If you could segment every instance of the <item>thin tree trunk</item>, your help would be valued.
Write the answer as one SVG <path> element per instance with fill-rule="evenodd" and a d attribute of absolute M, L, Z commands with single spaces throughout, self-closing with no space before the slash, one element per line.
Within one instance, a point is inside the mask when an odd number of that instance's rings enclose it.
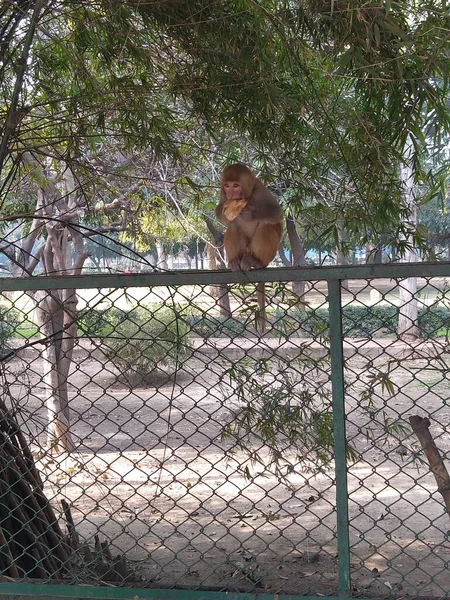
<path fill-rule="evenodd" d="M 450 477 L 440 453 L 429 430 L 430 424 L 430 420 L 417 415 L 409 416 L 409 421 L 414 432 L 417 436 L 428 460 L 430 466 L 430 470 L 433 474 L 435 478 L 438 490 L 442 496 L 446 507 L 447 513 L 450 517 Z"/>
<path fill-rule="evenodd" d="M 399 338 L 405 341 L 415 340 L 419 337 L 418 316 L 418 310 L 416 294 L 417 294 L 417 278 L 408 278 L 403 280 L 399 284 L 399 309 L 398 332 Z M 409 262 L 415 262 L 415 258 L 412 252 L 409 258 Z"/>
<path fill-rule="evenodd" d="M 281 243 L 279 249 L 279 254 L 282 261 L 285 266 L 305 266 L 306 264 L 305 258 L 306 254 L 306 250 L 304 247 L 302 238 L 300 237 L 296 228 L 296 223 L 292 214 L 290 214 L 285 218 L 286 230 L 288 236 L 290 247 L 290 259 L 286 256 Z M 300 299 L 305 295 L 306 282 L 305 281 L 292 281 L 292 290 Z"/>
<path fill-rule="evenodd" d="M 209 269 L 212 270 L 227 268 L 221 254 L 218 248 L 223 248 L 223 234 L 220 230 L 216 228 L 213 222 L 210 218 L 205 216 L 205 221 L 213 239 L 213 243 L 206 242 L 206 250 Z M 210 286 L 210 295 L 217 300 L 219 307 L 221 317 L 229 318 L 232 316 L 229 295 L 228 285 L 223 283 L 216 286 Z"/>
<path fill-rule="evenodd" d="M 232 317 L 228 288 L 227 284 L 221 283 L 223 284 L 213 285 L 209 287 L 209 293 L 216 300 L 219 307 L 220 316 L 227 318 Z M 207 242 L 206 248 L 208 259 L 209 270 L 217 270 L 218 268 L 217 249 L 211 244 Z"/>
<path fill-rule="evenodd" d="M 347 234 L 345 230 L 344 223 L 342 218 L 338 218 L 336 222 L 337 233 L 338 239 L 338 245 L 337 252 L 336 261 L 338 265 L 348 265 L 348 257 L 346 251 Z"/>
<path fill-rule="evenodd" d="M 157 260 L 157 267 L 164 270 L 168 270 L 168 259 L 166 251 L 163 244 L 160 240 L 156 240 Z"/>
<path fill-rule="evenodd" d="M 48 416 L 48 427 L 47 434 L 49 447 L 58 452 L 74 450 L 74 445 L 70 433 L 69 408 L 67 394 L 67 377 L 65 377 L 61 367 L 63 326 L 61 319 L 61 304 L 58 291 L 48 292 L 42 291 L 35 294 L 36 307 L 36 314 L 41 336 L 45 341 L 42 357 L 43 367 L 43 380 L 45 385 L 46 401 Z"/>
<path fill-rule="evenodd" d="M 336 222 L 337 233 L 338 239 L 338 245 L 336 257 L 336 265 L 348 265 L 348 256 L 346 251 L 347 233 L 344 226 L 344 221 L 342 217 L 339 217 Z M 348 280 L 341 280 L 341 285 L 343 289 L 350 291 Z"/>
<path fill-rule="evenodd" d="M 377 244 L 369 243 L 366 246 L 366 264 L 382 264 L 382 243 Z"/>
<path fill-rule="evenodd" d="M 192 268 L 192 262 L 191 258 L 189 254 L 189 249 L 187 245 L 183 245 L 182 252 L 182 254 L 188 266 L 188 270 Z"/>
<path fill-rule="evenodd" d="M 77 331 L 76 317 L 77 295 L 75 290 L 38 291 L 34 294 L 37 318 L 42 336 L 45 340 L 45 347 L 42 354 L 48 416 L 48 446 L 58 452 L 70 452 L 75 448 L 70 431 L 70 415 L 68 391 L 68 381 Z M 78 208 L 76 196 L 73 192 L 75 186 L 71 173 L 67 170 L 64 175 L 63 185 L 65 194 L 60 195 L 48 175 L 40 191 L 42 198 L 40 203 L 46 216 L 64 218 L 65 224 L 49 219 L 45 221 L 47 236 L 42 253 L 43 270 L 46 274 L 69 275 L 79 275 L 88 256 L 84 246 L 84 239 L 78 228 L 71 226 L 78 222 Z"/>
<path fill-rule="evenodd" d="M 399 309 L 398 332 L 399 338 L 405 341 L 415 340 L 419 337 L 417 293 L 417 278 L 408 278 L 403 280 L 399 284 Z M 414 183 L 411 162 L 411 158 L 401 165 L 401 175 L 404 191 L 404 197 L 405 203 L 409 210 L 411 224 L 416 224 L 416 211 L 414 205 Z M 413 240 L 411 236 L 407 241 L 410 248 L 402 262 L 416 262 L 418 258 L 415 250 L 413 247 Z"/>

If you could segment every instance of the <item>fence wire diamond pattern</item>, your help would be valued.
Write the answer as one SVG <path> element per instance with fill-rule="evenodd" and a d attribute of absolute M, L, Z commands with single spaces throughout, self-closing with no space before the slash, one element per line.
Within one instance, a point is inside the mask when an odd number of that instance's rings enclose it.
<path fill-rule="evenodd" d="M 376 277 L 367 278 L 366 270 L 314 270 L 315 280 L 283 282 L 283 270 L 274 270 L 280 280 L 267 283 L 267 328 L 259 331 L 254 286 L 212 276 L 206 283 L 198 283 L 194 273 L 172 286 L 140 276 L 115 277 L 115 286 L 99 286 L 100 278 L 82 277 L 75 295 L 65 278 L 39 284 L 4 280 L 0 314 L 2 397 L 0 403 L 0 567 L 9 592 L 24 592 L 25 582 L 52 583 L 52 594 L 57 594 L 58 583 L 92 585 L 100 597 L 110 589 L 170 589 L 319 596 L 447 595 L 449 588 L 449 482 L 445 465 L 450 444 L 448 397 L 448 331 L 450 316 L 446 278 L 436 276 L 422 277 L 410 303 L 410 327 L 398 334 L 403 281 L 381 266 Z M 339 424 L 335 391 L 341 375 L 346 422 Z M 336 309 L 336 297 L 327 284 L 339 281 L 340 319 L 334 319 L 330 304 Z M 337 338 L 342 356 L 342 372 L 337 374 L 333 343 Z M 338 461 L 345 469 L 337 490 Z M 346 456 L 338 452 L 337 437 L 343 442 Z"/>

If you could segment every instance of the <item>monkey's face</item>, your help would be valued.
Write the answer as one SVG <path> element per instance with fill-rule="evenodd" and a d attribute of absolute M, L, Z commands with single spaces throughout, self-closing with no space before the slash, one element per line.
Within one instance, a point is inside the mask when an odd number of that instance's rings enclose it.
<path fill-rule="evenodd" d="M 240 199 L 244 197 L 242 186 L 238 181 L 227 181 L 223 183 L 223 187 L 227 200 L 236 200 Z"/>

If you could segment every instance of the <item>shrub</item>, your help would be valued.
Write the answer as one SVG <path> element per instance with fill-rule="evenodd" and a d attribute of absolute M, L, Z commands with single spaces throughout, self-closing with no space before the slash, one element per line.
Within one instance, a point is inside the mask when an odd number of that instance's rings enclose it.
<path fill-rule="evenodd" d="M 113 330 L 111 334 L 103 340 L 102 350 L 106 356 L 116 367 L 127 382 L 132 384 L 140 380 L 144 380 L 164 367 L 174 368 L 191 354 L 191 348 L 188 338 L 189 329 L 184 319 L 172 309 L 166 307 L 153 309 L 140 308 L 118 314 L 108 314 L 107 323 Z"/>
<path fill-rule="evenodd" d="M 399 309 L 392 305 L 365 306 L 356 304 L 343 307 L 343 331 L 345 337 L 381 337 L 387 335 L 396 335 Z M 327 337 L 329 332 L 329 317 L 327 308 L 319 308 L 314 310 L 308 309 L 304 311 L 293 309 L 287 311 L 275 310 L 273 328 L 267 331 L 268 336 L 294 336 L 299 334 L 316 338 Z M 136 324 L 136 314 L 140 313 L 140 317 L 148 321 L 151 315 L 148 309 L 142 308 L 127 312 L 113 307 L 109 309 L 86 309 L 78 313 L 77 319 L 80 330 L 85 336 L 102 338 L 111 336 L 122 321 Z M 204 338 L 217 337 L 244 337 L 251 332 L 246 324 L 237 319 L 203 314 L 196 314 L 187 316 L 179 316 L 179 325 L 183 330 L 183 336 L 190 332 L 192 335 Z M 450 327 L 450 310 L 444 306 L 433 305 L 419 309 L 419 329 L 422 339 L 445 334 Z M 0 313 L 0 339 L 4 339 L 2 331 L 7 338 L 17 325 L 17 315 L 14 317 L 10 309 Z M 167 310 L 168 315 L 174 315 L 173 309 L 159 309 L 154 312 L 156 320 L 160 319 L 163 310 Z M 8 321 L 3 325 L 2 317 L 3 313 Z"/>
<path fill-rule="evenodd" d="M 419 326 L 421 337 L 425 338 L 436 337 L 439 335 L 447 335 L 450 328 L 450 310 L 444 306 L 431 305 L 430 306 L 419 310 Z"/>
<path fill-rule="evenodd" d="M 345 337 L 366 337 L 388 335 L 396 335 L 398 320 L 398 307 L 391 305 L 387 306 L 381 305 L 370 306 L 354 305 L 344 306 L 343 313 L 343 332 Z"/>
<path fill-rule="evenodd" d="M 191 332 L 195 335 L 203 338 L 216 337 L 228 337 L 233 338 L 246 335 L 246 325 L 238 320 L 231 318 L 217 316 L 217 317 L 205 315 L 193 315 L 188 318 L 191 328 Z"/>
<path fill-rule="evenodd" d="M 76 319 L 79 330 L 85 337 L 95 337 L 100 338 L 111 335 L 114 329 L 115 324 L 121 320 L 126 318 L 128 312 L 113 307 L 106 309 L 95 309 L 89 307 L 77 312 Z"/>
<path fill-rule="evenodd" d="M 391 305 L 377 305 L 373 306 L 353 305 L 343 307 L 342 320 L 343 333 L 345 337 L 381 337 L 387 335 L 396 335 L 397 331 L 399 312 L 399 307 Z M 419 333 L 422 338 L 436 337 L 438 335 L 443 335 L 450 327 L 450 310 L 443 306 L 432 306 L 419 308 L 418 315 Z M 320 308 L 316 310 L 309 310 L 296 314 L 296 318 L 299 324 L 299 329 L 305 334 L 316 336 L 329 330 L 329 317 L 327 309 Z"/>
<path fill-rule="evenodd" d="M 5 306 L 0 306 L 0 340 L 5 340 L 14 337 L 20 322 L 20 316 L 19 311 L 11 307 Z"/>
<path fill-rule="evenodd" d="M 11 338 L 16 337 L 18 327 L 20 323 L 21 319 L 20 320 L 21 313 L 15 309 L 7 306 L 0 306 L 0 359 L 11 351 L 11 347 L 8 342 Z"/>

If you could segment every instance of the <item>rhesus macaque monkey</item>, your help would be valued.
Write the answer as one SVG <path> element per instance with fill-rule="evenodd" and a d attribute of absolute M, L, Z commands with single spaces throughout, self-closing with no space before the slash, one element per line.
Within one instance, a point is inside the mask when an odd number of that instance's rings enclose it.
<path fill-rule="evenodd" d="M 247 271 L 253 268 L 265 268 L 275 256 L 282 236 L 283 226 L 283 212 L 277 200 L 248 167 L 242 164 L 234 164 L 225 168 L 222 174 L 220 200 L 216 210 L 216 217 L 227 227 L 224 238 L 224 244 L 227 255 L 229 268 L 234 272 Z M 263 282 L 257 285 L 258 293 L 258 302 L 260 310 L 259 319 L 262 331 L 265 327 L 265 287 Z"/>

